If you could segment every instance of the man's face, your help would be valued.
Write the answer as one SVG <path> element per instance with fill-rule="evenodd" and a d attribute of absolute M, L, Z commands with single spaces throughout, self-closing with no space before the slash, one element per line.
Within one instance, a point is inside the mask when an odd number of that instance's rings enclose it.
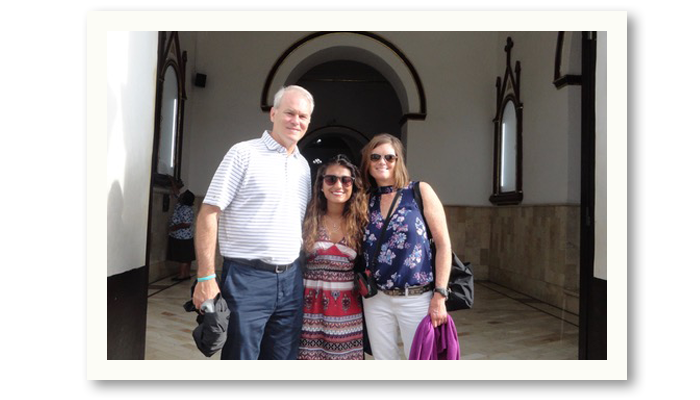
<path fill-rule="evenodd" d="M 291 90 L 284 94 L 281 100 L 278 108 L 272 108 L 270 112 L 270 118 L 273 123 L 272 134 L 273 138 L 291 153 L 306 132 L 310 122 L 311 112 L 311 105 L 304 95 L 297 91 Z"/>

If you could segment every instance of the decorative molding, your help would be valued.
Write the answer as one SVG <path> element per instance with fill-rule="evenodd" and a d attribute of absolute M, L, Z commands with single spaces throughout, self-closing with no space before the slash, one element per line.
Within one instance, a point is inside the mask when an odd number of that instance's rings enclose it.
<path fill-rule="evenodd" d="M 582 85 L 582 75 L 561 75 L 561 65 L 564 42 L 566 32 L 560 31 L 558 34 L 557 42 L 555 59 L 554 78 L 553 83 L 558 90 L 566 86 L 570 85 L 574 86 L 578 86 Z"/>
<path fill-rule="evenodd" d="M 494 119 L 494 147 L 493 170 L 493 193 L 488 200 L 492 203 L 498 205 L 512 205 L 519 204 L 523 200 L 522 183 L 522 116 L 523 104 L 520 99 L 520 78 L 521 66 L 518 60 L 515 64 L 515 71 L 511 67 L 511 51 L 514 45 L 512 39 L 508 36 L 506 45 L 504 49 L 507 53 L 506 68 L 503 79 L 499 76 L 496 81 L 496 115 Z M 502 192 L 500 184 L 502 172 L 501 167 L 503 113 L 508 102 L 513 102 L 517 121 L 516 126 L 516 162 L 515 191 Z"/>
<path fill-rule="evenodd" d="M 187 99 L 186 88 L 186 76 L 187 52 L 181 50 L 178 32 L 159 32 L 156 93 L 153 155 L 152 164 L 153 177 L 155 185 L 171 187 L 170 179 L 167 175 L 159 174 L 157 169 L 159 154 L 161 115 L 163 89 L 166 71 L 172 66 L 178 81 L 178 106 L 177 127 L 175 153 L 175 167 L 173 179 L 180 181 L 185 105 Z"/>
<path fill-rule="evenodd" d="M 426 114 L 424 113 L 407 113 L 402 116 L 399 121 L 399 125 L 402 126 L 409 120 L 418 120 L 422 121 L 426 119 Z"/>
<path fill-rule="evenodd" d="M 418 91 L 419 103 L 419 112 L 415 113 L 409 112 L 403 115 L 400 121 L 401 126 L 408 120 L 425 120 L 427 114 L 427 110 L 425 94 L 421 80 L 415 68 L 408 58 L 392 43 L 378 35 L 368 32 L 344 32 L 366 37 L 379 42 L 390 50 L 399 58 L 409 71 Z M 288 48 L 282 54 L 273 65 L 266 78 L 261 95 L 261 111 L 268 112 L 273 106 L 267 102 L 270 94 L 270 88 L 279 68 L 284 62 L 288 56 L 301 46 L 313 40 L 326 35 L 335 33 L 339 33 L 342 31 L 324 31 L 310 34 L 294 43 Z"/>

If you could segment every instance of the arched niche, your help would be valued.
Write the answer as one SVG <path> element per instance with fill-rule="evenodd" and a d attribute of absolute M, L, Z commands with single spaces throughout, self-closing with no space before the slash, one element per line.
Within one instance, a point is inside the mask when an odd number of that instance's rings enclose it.
<path fill-rule="evenodd" d="M 511 51 L 514 45 L 512 39 L 508 36 L 505 48 L 507 55 L 506 68 L 503 78 L 497 76 L 496 87 L 497 93 L 496 116 L 494 120 L 494 153 L 493 176 L 493 193 L 489 199 L 491 203 L 498 205 L 507 205 L 518 204 L 523 201 L 522 180 L 522 115 L 523 105 L 520 99 L 520 61 L 516 62 L 514 71 L 511 67 Z"/>

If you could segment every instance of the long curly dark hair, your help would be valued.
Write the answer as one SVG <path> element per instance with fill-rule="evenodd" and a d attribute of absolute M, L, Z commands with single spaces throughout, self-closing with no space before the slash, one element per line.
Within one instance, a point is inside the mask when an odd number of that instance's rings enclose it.
<path fill-rule="evenodd" d="M 330 166 L 337 165 L 347 168 L 354 179 L 351 196 L 345 204 L 343 215 L 343 224 L 346 229 L 346 240 L 349 247 L 359 252 L 361 245 L 363 233 L 368 221 L 368 201 L 366 191 L 357 167 L 343 154 L 338 154 L 318 168 L 313 187 L 313 195 L 306 214 L 303 226 L 303 232 L 304 248 L 307 253 L 311 252 L 313 245 L 317 238 L 319 227 L 322 223 L 322 219 L 327 211 L 327 201 L 323 192 L 323 177 Z"/>

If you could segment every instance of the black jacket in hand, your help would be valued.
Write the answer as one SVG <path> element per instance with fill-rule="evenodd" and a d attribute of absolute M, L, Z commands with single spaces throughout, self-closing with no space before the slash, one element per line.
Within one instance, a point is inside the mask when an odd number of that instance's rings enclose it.
<path fill-rule="evenodd" d="M 230 313 L 226 302 L 219 292 L 214 301 L 214 312 L 209 312 L 197 315 L 197 320 L 198 325 L 193 331 L 192 335 L 198 348 L 206 357 L 210 357 L 223 348 L 227 337 L 227 329 L 229 321 Z M 194 306 L 192 299 L 183 305 L 187 312 L 198 311 Z"/>

